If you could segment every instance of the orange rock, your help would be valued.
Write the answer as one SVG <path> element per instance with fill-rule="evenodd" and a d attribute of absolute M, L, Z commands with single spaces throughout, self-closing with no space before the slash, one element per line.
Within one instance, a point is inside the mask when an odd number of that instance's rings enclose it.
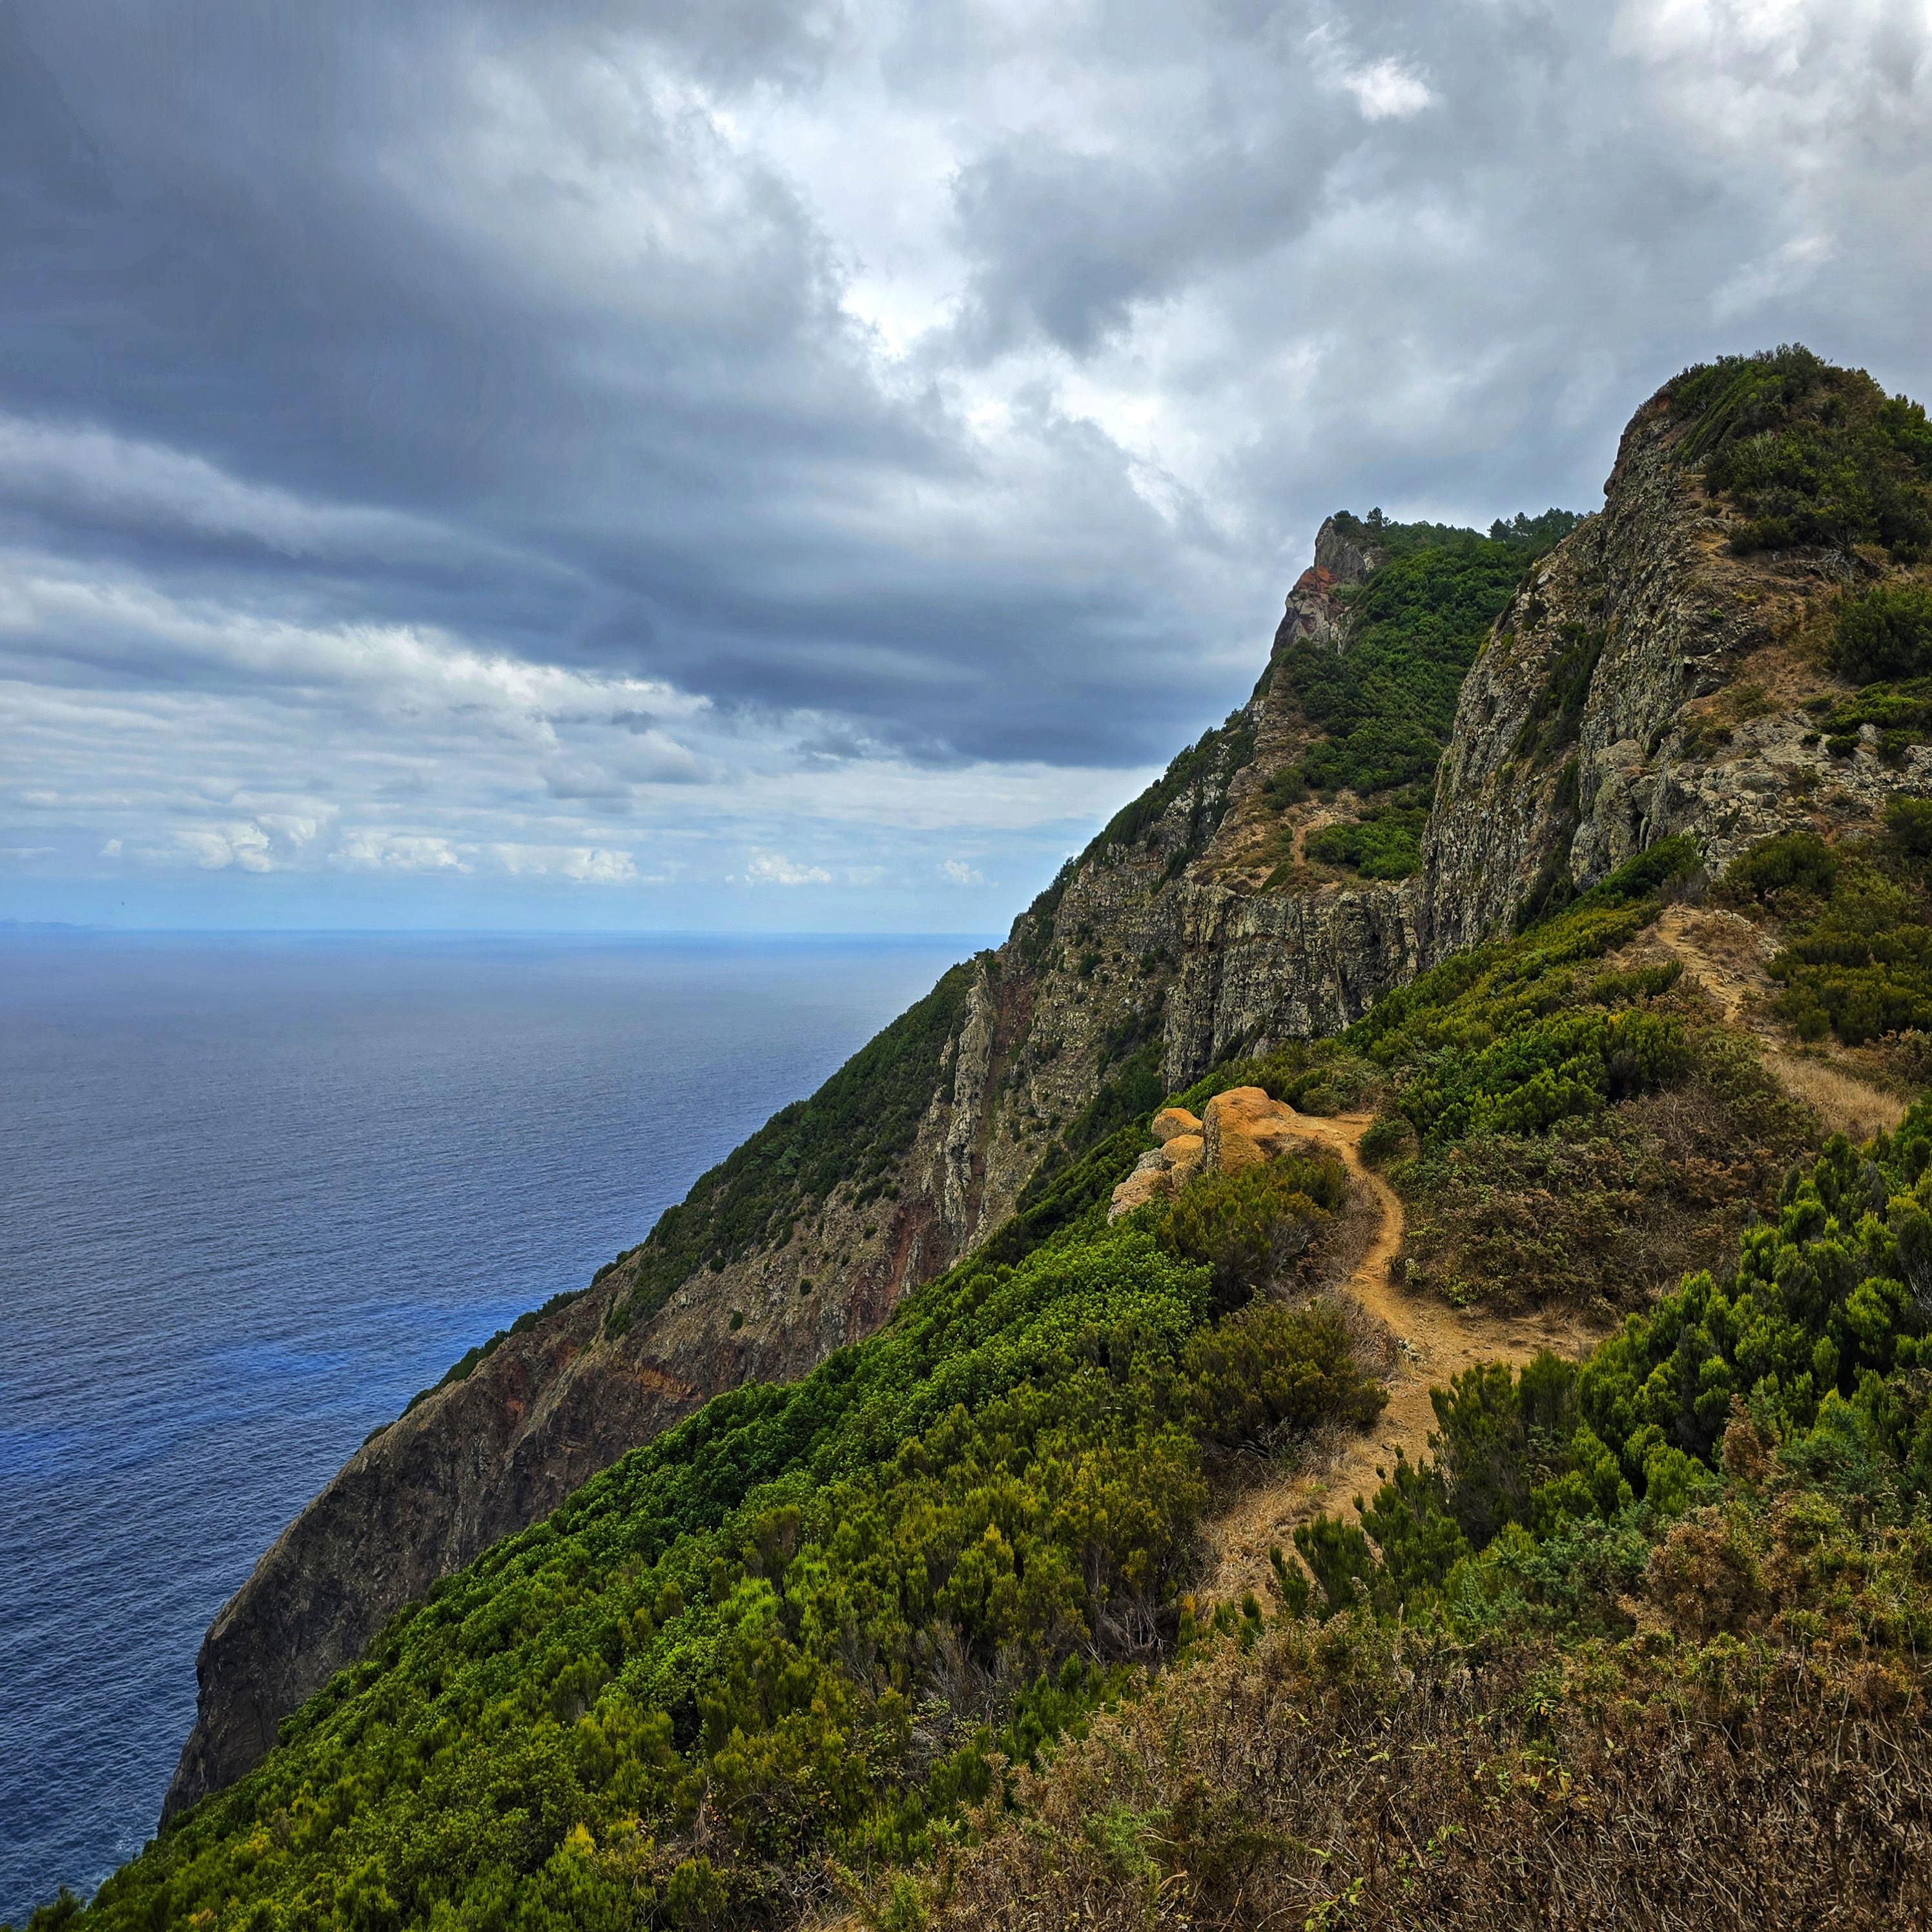
<path fill-rule="evenodd" d="M 1113 1190 L 1108 1216 L 1109 1222 L 1149 1201 L 1172 1192 L 1174 1184 L 1171 1176 L 1163 1168 L 1138 1168 Z"/>
<path fill-rule="evenodd" d="M 1182 1134 L 1168 1139 L 1161 1150 L 1166 1157 L 1166 1168 L 1178 1188 L 1200 1170 L 1204 1161 L 1204 1142 L 1200 1134 Z"/>
<path fill-rule="evenodd" d="M 1150 1130 L 1156 1140 L 1164 1144 L 1178 1137 L 1201 1135 L 1203 1122 L 1186 1109 L 1172 1106 L 1162 1108 L 1153 1118 Z"/>
<path fill-rule="evenodd" d="M 1255 1130 L 1273 1126 L 1285 1110 L 1258 1086 L 1233 1088 L 1212 1097 L 1205 1109 L 1203 1129 L 1205 1163 L 1213 1171 L 1230 1172 L 1268 1158 L 1266 1150 L 1259 1144 Z"/>

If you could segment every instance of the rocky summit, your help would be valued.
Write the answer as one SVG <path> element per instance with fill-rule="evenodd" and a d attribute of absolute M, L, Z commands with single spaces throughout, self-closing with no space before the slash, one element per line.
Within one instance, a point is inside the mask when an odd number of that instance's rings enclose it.
<path fill-rule="evenodd" d="M 1932 1122 L 1913 1102 L 1932 1065 L 1932 432 L 1917 406 L 1796 349 L 1687 370 L 1631 418 L 1594 514 L 1520 514 L 1482 532 L 1338 512 L 1322 525 L 1246 702 L 1116 815 L 989 950 L 959 965 L 812 1096 L 784 1109 L 589 1283 L 476 1350 L 360 1450 L 272 1546 L 208 1630 L 166 1832 L 91 1908 L 130 1925 L 794 1923 L 860 1902 L 882 1923 L 1094 1922 L 1168 1910 L 1240 1917 L 1233 1871 L 1290 1916 L 1384 1900 L 1383 1923 L 1461 1923 L 1486 1885 L 1560 1887 L 1550 1791 L 1569 1792 L 1602 1898 L 1650 1898 L 1612 1849 L 1651 1832 L 1657 1790 L 1760 1820 L 1761 1882 L 1851 1924 L 1923 1908 L 1932 1773 L 1913 1737 L 1922 1564 Z M 1285 1786 L 1251 1756 L 1284 1696 L 1316 1715 Z M 1454 1768 L 1479 1730 L 1509 1760 L 1490 1810 L 1465 1799 L 1503 1760 Z M 1375 1797 L 1348 1767 L 1400 1759 L 1411 1785 Z M 1678 1743 L 1728 1709 L 1727 1756 Z M 1472 1876 L 1466 1898 L 1437 1870 L 1452 1841 Z M 1400 1917 L 1396 1874 L 1438 1916 Z M 1711 1878 L 1658 1856 L 1684 1898 Z M 1828 1748 L 1816 1702 L 1848 1716 Z"/>

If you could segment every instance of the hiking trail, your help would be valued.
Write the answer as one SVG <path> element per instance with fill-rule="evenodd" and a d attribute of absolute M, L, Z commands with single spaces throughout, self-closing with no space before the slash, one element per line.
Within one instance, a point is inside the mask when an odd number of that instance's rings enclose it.
<path fill-rule="evenodd" d="M 1358 1142 L 1375 1116 L 1358 1112 L 1332 1117 L 1296 1115 L 1296 1133 L 1337 1155 L 1379 1217 L 1364 1250 L 1340 1290 L 1390 1333 L 1395 1364 L 1387 1382 L 1388 1406 L 1367 1429 L 1349 1431 L 1310 1468 L 1263 1481 L 1243 1492 L 1208 1529 L 1212 1562 L 1201 1594 L 1212 1600 L 1236 1600 L 1250 1588 L 1265 1603 L 1272 1581 L 1270 1547 L 1278 1545 L 1292 1555 L 1294 1527 L 1323 1512 L 1353 1520 L 1355 1498 L 1371 1496 L 1382 1481 L 1376 1469 L 1392 1468 L 1398 1447 L 1413 1461 L 1426 1454 L 1435 1418 L 1428 1392 L 1473 1364 L 1496 1359 L 1519 1366 L 1543 1350 L 1579 1355 L 1600 1334 L 1570 1310 L 1552 1310 L 1517 1318 L 1452 1307 L 1431 1293 L 1413 1293 L 1396 1284 L 1391 1265 L 1400 1252 L 1406 1221 L 1400 1200 L 1385 1179 L 1361 1162 Z"/>

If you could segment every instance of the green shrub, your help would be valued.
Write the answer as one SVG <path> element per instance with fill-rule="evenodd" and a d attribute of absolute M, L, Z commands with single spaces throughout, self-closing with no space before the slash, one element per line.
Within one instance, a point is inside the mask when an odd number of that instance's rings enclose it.
<path fill-rule="evenodd" d="M 1348 1186 L 1346 1169 L 1333 1156 L 1290 1154 L 1232 1173 L 1204 1173 L 1185 1187 L 1160 1212 L 1156 1235 L 1164 1250 L 1185 1262 L 1203 1264 L 1211 1271 L 1214 1307 L 1225 1310 L 1238 1307 L 1308 1248 L 1322 1220 L 1346 1201 Z"/>
<path fill-rule="evenodd" d="M 1775 908 L 1790 894 L 1828 897 L 1838 875 L 1838 860 L 1822 839 L 1810 832 L 1798 831 L 1772 837 L 1733 860 L 1724 873 L 1720 886 L 1726 896 Z"/>
<path fill-rule="evenodd" d="M 1392 880 L 1412 877 L 1422 868 L 1421 837 L 1428 820 L 1426 810 L 1392 807 L 1365 809 L 1358 820 L 1328 825 L 1308 836 L 1304 844 L 1304 855 L 1318 862 L 1352 869 L 1370 878 Z"/>
<path fill-rule="evenodd" d="M 1298 766 L 1291 765 L 1274 772 L 1263 787 L 1263 797 L 1272 808 L 1280 812 L 1305 801 L 1310 794 L 1307 781 Z"/>
<path fill-rule="evenodd" d="M 1932 590 L 1922 585 L 1881 585 L 1845 600 L 1840 609 L 1828 657 L 1834 670 L 1858 684 L 1916 677 L 1932 671 Z"/>
<path fill-rule="evenodd" d="M 1382 1388 L 1357 1366 L 1347 1331 L 1334 1310 L 1322 1306 L 1293 1310 L 1277 1302 L 1255 1302 L 1226 1320 L 1197 1334 L 1188 1346 L 1184 1363 L 1196 1430 L 1204 1438 L 1225 1449 L 1273 1453 L 1290 1436 L 1303 1434 L 1327 1420 L 1364 1425 L 1379 1414 L 1387 1400 Z"/>
<path fill-rule="evenodd" d="M 1802 346 L 1790 346 L 1756 356 L 1731 357 L 1684 372 L 1666 392 L 1672 414 L 1688 426 L 1679 451 L 1684 461 L 1702 460 L 1706 485 L 1743 513 L 1730 542 L 1738 552 L 1816 545 L 1847 550 L 1863 542 L 1883 544 L 1898 561 L 1912 561 L 1932 544 L 1932 435 L 1922 408 L 1902 397 L 1889 399 L 1865 372 L 1832 368 Z"/>
<path fill-rule="evenodd" d="M 1414 1137 L 1409 1122 L 1399 1114 L 1378 1115 L 1362 1135 L 1358 1150 L 1362 1160 L 1368 1166 L 1378 1168 L 1408 1151 L 1413 1146 Z"/>
<path fill-rule="evenodd" d="M 1363 795 L 1431 780 L 1448 735 L 1462 680 L 1490 626 L 1519 585 L 1534 550 L 1515 542 L 1490 542 L 1472 532 L 1437 526 L 1383 525 L 1378 540 L 1396 553 L 1351 595 L 1349 649 L 1342 653 L 1304 639 L 1288 646 L 1280 663 L 1306 714 L 1324 736 L 1304 756 L 1300 766 L 1308 784 L 1328 793 L 1345 787 Z"/>

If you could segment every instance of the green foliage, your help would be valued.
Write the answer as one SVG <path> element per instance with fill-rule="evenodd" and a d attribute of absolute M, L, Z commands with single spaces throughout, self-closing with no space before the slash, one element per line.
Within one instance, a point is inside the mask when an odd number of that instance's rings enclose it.
<path fill-rule="evenodd" d="M 1838 613 L 1829 656 L 1832 668 L 1858 684 L 1918 677 L 1932 671 L 1932 589 L 1918 584 L 1880 585 L 1845 600 Z"/>
<path fill-rule="evenodd" d="M 1836 856 L 1821 838 L 1810 832 L 1794 832 L 1769 838 L 1738 858 L 1726 869 L 1722 882 L 1726 896 L 1749 899 L 1774 910 L 1799 896 L 1829 897 L 1840 869 Z"/>
<path fill-rule="evenodd" d="M 1255 1301 L 1229 1319 L 1198 1332 L 1189 1343 L 1184 1364 L 1195 1429 L 1202 1439 L 1225 1450 L 1271 1453 L 1326 1421 L 1365 1425 L 1381 1412 L 1387 1398 L 1380 1387 L 1357 1366 L 1346 1329 L 1334 1310 L 1321 1306 L 1292 1310 L 1278 1302 Z"/>
<path fill-rule="evenodd" d="M 1733 898 L 1763 903 L 1786 922 L 1786 945 L 1771 961 L 1768 972 L 1781 986 L 1778 1010 L 1803 1039 L 1820 1039 L 1828 1030 L 1849 1046 L 1932 1025 L 1932 801 L 1900 797 L 1889 802 L 1883 834 L 1857 847 L 1834 850 L 1809 833 L 1792 833 L 1766 842 L 1733 862 L 1720 884 Z"/>
<path fill-rule="evenodd" d="M 1209 1269 L 1216 1310 L 1234 1309 L 1277 1277 L 1286 1264 L 1307 1248 L 1321 1220 L 1342 1204 L 1348 1191 L 1346 1171 L 1333 1156 L 1288 1155 L 1234 1172 L 1200 1174 L 1158 1211 L 1158 1238 L 1165 1252 Z"/>
<path fill-rule="evenodd" d="M 1584 520 L 1580 514 L 1552 507 L 1533 518 L 1520 512 L 1510 520 L 1496 519 L 1488 533 L 1490 541 L 1513 544 L 1539 555 L 1552 547 Z"/>
<path fill-rule="evenodd" d="M 141 1932 L 168 1917 L 241 1932 L 260 1924 L 364 1928 L 741 1924 L 784 1916 L 802 1873 L 924 1856 L 992 1789 L 990 1752 L 1024 1763 L 1126 1686 L 1128 1664 L 1156 1658 L 1196 1562 L 1204 1454 L 1270 1453 L 1328 1419 L 1366 1420 L 1382 1403 L 1332 1312 L 1265 1303 L 1211 1325 L 1209 1268 L 1169 1252 L 1143 1215 L 1107 1227 L 1100 1204 L 1144 1136 L 1139 1124 L 1108 1136 L 1060 1177 L 1088 1199 L 1013 1266 L 981 1254 L 911 1296 L 885 1329 L 792 1385 L 739 1389 L 640 1448 L 394 1619 L 365 1656 L 284 1724 L 282 1746 L 248 1779 L 205 1802 L 106 1885 L 84 1916 L 91 1924 Z M 1282 1161 L 1275 1186 L 1208 1189 L 1180 1240 L 1226 1263 L 1265 1213 L 1310 1225 L 1342 1200 L 1346 1180 L 1334 1162 Z"/>
<path fill-rule="evenodd" d="M 1358 1154 L 1365 1164 L 1372 1167 L 1379 1167 L 1412 1148 L 1414 1135 L 1407 1120 L 1400 1115 L 1380 1114 L 1364 1132 L 1358 1145 Z"/>
<path fill-rule="evenodd" d="M 781 1237 L 808 1203 L 823 1200 L 843 1184 L 861 1204 L 874 1196 L 913 1140 L 938 1078 L 943 1052 L 961 1022 L 976 968 L 968 962 L 951 969 L 931 992 L 876 1036 L 808 1099 L 788 1106 L 694 1184 L 685 1201 L 664 1213 L 634 1257 L 634 1286 L 609 1318 L 613 1334 L 655 1316 L 678 1287 L 701 1266 L 721 1269 L 752 1248 Z"/>
<path fill-rule="evenodd" d="M 1077 864 L 1082 866 L 1112 850 L 1135 846 L 1178 803 L 1186 802 L 1189 816 L 1183 842 L 1173 856 L 1182 864 L 1204 850 L 1226 813 L 1232 781 L 1253 758 L 1253 731 L 1244 712 L 1238 711 L 1175 758 L 1160 779 L 1117 813 L 1082 854 Z"/>
<path fill-rule="evenodd" d="M 1889 399 L 1864 371 L 1833 368 L 1799 346 L 1730 358 L 1686 370 L 1665 392 L 1672 415 L 1689 426 L 1679 449 L 1683 461 L 1701 460 L 1707 488 L 1735 503 L 1745 519 L 1730 538 L 1739 552 L 1823 545 L 1847 551 L 1862 542 L 1882 544 L 1898 561 L 1912 561 L 1932 545 L 1932 439 L 1923 409 L 1903 397 Z"/>
<path fill-rule="evenodd" d="M 1263 787 L 1263 796 L 1270 808 L 1280 812 L 1306 800 L 1310 791 L 1305 776 L 1298 766 L 1289 766 L 1273 773 Z"/>
<path fill-rule="evenodd" d="M 1384 1612 L 1436 1610 L 1459 1626 L 1484 1628 L 1524 1618 L 1593 1628 L 1622 1615 L 1616 1605 L 1657 1541 L 1723 1492 L 1726 1468 L 1761 1481 L 1772 1451 L 1788 1477 L 1828 1490 L 1864 1520 L 1915 1521 L 1932 1500 L 1932 1102 L 1920 1102 L 1894 1133 L 1859 1150 L 1835 1136 L 1808 1170 L 1793 1172 L 1776 1216 L 1744 1232 L 1731 1280 L 1699 1271 L 1576 1364 L 1545 1354 L 1520 1370 L 1484 1364 L 1432 1393 L 1438 1426 L 1432 1462 L 1398 1466 L 1362 1514 L 1366 1538 L 1358 1547 L 1340 1526 L 1317 1522 L 1297 1542 L 1332 1603 L 1336 1587 Z"/>
<path fill-rule="evenodd" d="M 1429 817 L 1425 808 L 1391 806 L 1365 808 L 1355 820 L 1326 826 L 1309 835 L 1303 848 L 1306 857 L 1318 862 L 1349 868 L 1372 879 L 1397 880 L 1412 876 L 1422 868 L 1421 838 Z"/>
<path fill-rule="evenodd" d="M 1523 545 L 1439 526 L 1384 525 L 1376 540 L 1393 554 L 1352 596 L 1349 646 L 1341 653 L 1304 639 L 1288 646 L 1279 662 L 1310 722 L 1326 735 L 1307 752 L 1300 767 L 1307 783 L 1327 791 L 1348 787 L 1361 795 L 1431 780 L 1451 725 L 1461 681 L 1489 628 L 1521 581 L 1528 554 Z"/>
<path fill-rule="evenodd" d="M 1819 717 L 1819 728 L 1828 752 L 1834 757 L 1850 757 L 1861 747 L 1862 728 L 1870 724 L 1877 734 L 1873 748 L 1882 761 L 1894 767 L 1902 766 L 1907 751 L 1932 741 L 1932 677 L 1870 685 L 1852 696 L 1830 704 Z"/>
<path fill-rule="evenodd" d="M 1552 663 L 1548 674 L 1529 708 L 1511 752 L 1514 759 L 1544 764 L 1561 754 L 1576 742 L 1590 687 L 1608 634 L 1572 624 L 1564 626 L 1562 645 Z"/>

